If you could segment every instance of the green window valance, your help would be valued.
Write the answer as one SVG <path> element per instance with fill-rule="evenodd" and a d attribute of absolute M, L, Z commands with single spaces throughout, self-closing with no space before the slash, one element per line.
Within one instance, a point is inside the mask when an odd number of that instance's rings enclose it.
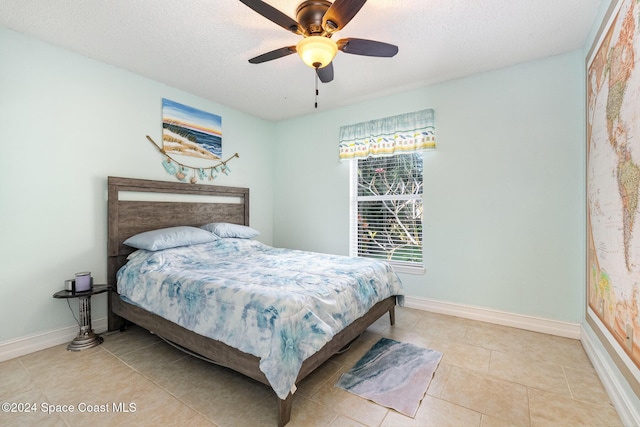
<path fill-rule="evenodd" d="M 436 148 L 434 117 L 434 109 L 423 110 L 384 118 L 341 127 L 340 131 L 339 154 L 340 160 L 374 157 L 406 153 Z"/>

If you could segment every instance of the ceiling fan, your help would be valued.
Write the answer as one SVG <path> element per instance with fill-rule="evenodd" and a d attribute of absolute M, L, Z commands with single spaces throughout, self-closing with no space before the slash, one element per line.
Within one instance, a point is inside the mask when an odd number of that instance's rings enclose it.
<path fill-rule="evenodd" d="M 344 28 L 365 4 L 367 0 L 336 0 L 332 2 L 325 0 L 306 0 L 299 4 L 296 10 L 297 21 L 270 5 L 260 0 L 239 0 L 256 12 L 287 30 L 304 37 L 297 45 L 283 47 L 249 59 L 249 63 L 256 64 L 280 58 L 297 52 L 305 63 L 316 70 L 317 75 L 321 82 L 326 83 L 333 80 L 334 72 L 332 62 L 338 50 L 350 54 L 378 57 L 393 57 L 398 51 L 398 46 L 377 41 L 357 38 L 344 38 L 335 42 L 331 38 L 334 33 Z"/>

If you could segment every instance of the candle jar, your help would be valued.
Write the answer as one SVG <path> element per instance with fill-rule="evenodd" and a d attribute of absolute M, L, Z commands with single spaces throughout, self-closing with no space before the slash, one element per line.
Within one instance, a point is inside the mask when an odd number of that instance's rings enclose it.
<path fill-rule="evenodd" d="M 75 291 L 80 292 L 89 291 L 91 288 L 91 272 L 80 272 L 75 274 Z"/>

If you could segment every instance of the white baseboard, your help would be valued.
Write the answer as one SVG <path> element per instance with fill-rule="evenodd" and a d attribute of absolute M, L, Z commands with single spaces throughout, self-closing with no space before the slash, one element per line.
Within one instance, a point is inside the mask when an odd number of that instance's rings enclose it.
<path fill-rule="evenodd" d="M 640 426 L 640 408 L 630 401 L 628 387 L 617 379 L 621 377 L 615 374 L 611 369 L 618 369 L 612 366 L 612 362 L 606 360 L 604 356 L 607 352 L 598 351 L 598 347 L 594 343 L 594 339 L 583 325 L 582 329 L 581 340 L 583 347 L 596 371 L 616 410 L 624 426 Z"/>
<path fill-rule="evenodd" d="M 18 357 L 61 344 L 71 342 L 76 336 L 79 330 L 77 325 L 67 327 L 11 340 L 0 343 L 0 362 Z M 92 320 L 92 327 L 95 332 L 101 333 L 107 330 L 107 317 Z"/>
<path fill-rule="evenodd" d="M 406 307 L 464 318 L 512 327 L 569 338 L 579 339 L 581 335 L 581 325 L 577 323 L 572 323 L 518 314 L 460 304 L 439 301 L 415 297 L 410 297 L 406 296 L 404 304 Z"/>
<path fill-rule="evenodd" d="M 575 324 L 482 308 L 413 297 L 405 297 L 405 307 L 412 308 L 497 324 L 576 339 L 580 338 L 581 325 Z M 76 325 L 0 343 L 0 362 L 18 357 L 71 341 L 77 335 L 78 329 Z M 91 321 L 93 328 L 96 332 L 101 333 L 107 330 L 107 317 Z"/>
<path fill-rule="evenodd" d="M 414 297 L 405 297 L 405 307 L 412 308 L 497 324 L 570 338 L 579 339 L 581 335 L 581 325 L 535 317 L 470 306 Z M 18 357 L 71 341 L 77 335 L 78 327 L 74 325 L 60 329 L 41 333 L 0 343 L 0 362 Z M 107 317 L 91 321 L 93 328 L 98 334 L 107 330 Z"/>

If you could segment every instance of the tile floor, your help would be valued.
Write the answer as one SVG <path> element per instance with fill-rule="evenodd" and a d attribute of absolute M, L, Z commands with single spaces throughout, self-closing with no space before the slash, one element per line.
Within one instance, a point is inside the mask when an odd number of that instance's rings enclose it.
<path fill-rule="evenodd" d="M 290 426 L 472 426 L 491 427 L 516 426 L 619 426 L 621 423 L 579 341 L 405 308 L 397 308 L 396 326 L 389 327 L 388 316 L 382 317 L 345 353 L 331 359 L 300 384 L 294 401 Z M 134 327 L 125 332 L 106 335 L 102 346 L 79 352 L 70 352 L 62 345 L 0 363 L 0 401 L 29 405 L 30 413 L 0 413 L 0 425 L 81 426 L 275 426 L 277 415 L 275 395 L 265 386 L 232 372 L 184 354 L 140 328 Z M 382 336 L 442 351 L 444 356 L 415 418 L 409 418 L 334 387 L 340 374 L 351 366 Z M 63 405 L 72 405 L 75 412 L 66 412 Z"/>

